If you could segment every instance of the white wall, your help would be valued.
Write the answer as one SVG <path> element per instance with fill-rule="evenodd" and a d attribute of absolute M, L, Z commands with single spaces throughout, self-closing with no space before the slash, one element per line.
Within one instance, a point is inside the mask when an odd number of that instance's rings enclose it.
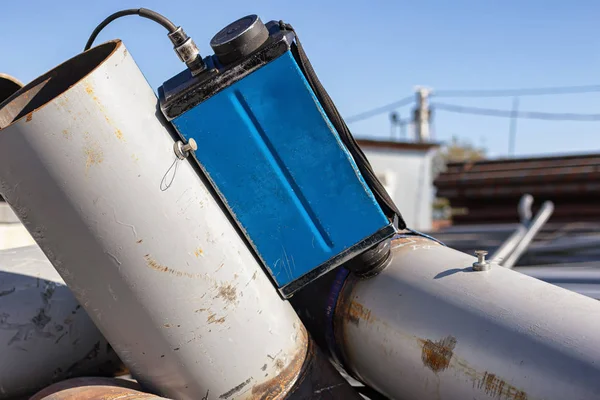
<path fill-rule="evenodd" d="M 366 155 L 377 175 L 388 191 L 396 204 L 409 228 L 426 231 L 432 228 L 433 181 L 432 174 L 432 159 L 436 151 L 435 148 L 427 150 L 393 149 L 372 148 L 365 145 L 362 149 Z"/>
<path fill-rule="evenodd" d="M 10 208 L 6 202 L 0 202 L 0 250 L 33 245 L 35 242 L 27 230 L 20 222 L 14 213 Z"/>

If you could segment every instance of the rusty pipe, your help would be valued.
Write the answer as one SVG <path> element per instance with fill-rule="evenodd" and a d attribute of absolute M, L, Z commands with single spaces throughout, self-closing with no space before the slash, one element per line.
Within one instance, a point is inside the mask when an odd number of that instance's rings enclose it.
<path fill-rule="evenodd" d="M 173 149 L 178 138 L 157 108 L 157 98 L 124 45 L 116 39 L 82 53 L 28 84 L 0 109 L 0 191 L 119 356 L 145 388 L 168 398 L 197 400 L 203 397 L 228 399 L 291 398 L 306 389 L 329 395 L 331 386 L 341 390 L 344 382 L 335 369 L 324 379 L 313 379 L 309 373 L 319 360 L 318 353 L 310 351 L 310 337 L 291 306 L 281 298 L 229 218 L 217 196 L 193 162 L 178 158 Z"/>
<path fill-rule="evenodd" d="M 42 390 L 29 399 L 32 400 L 113 400 L 117 399 L 138 400 L 166 400 L 166 399 L 149 393 L 143 392 L 141 387 L 136 382 L 120 379 L 93 377 L 85 377 L 71 379 L 54 384 Z"/>
<path fill-rule="evenodd" d="M 506 400 L 561 399 L 582 400 L 597 398 L 600 391 L 600 337 L 594 333 L 600 331 L 600 303 L 594 300 L 502 267 L 493 265 L 489 271 L 473 271 L 474 257 L 440 245 L 432 240 L 411 235 L 400 235 L 393 240 L 391 263 L 377 276 L 366 279 L 339 271 L 330 281 L 325 302 L 294 304 L 310 332 L 327 331 L 331 332 L 320 339 L 351 375 L 390 398 L 407 400 L 425 399 L 448 400 L 501 398 Z M 314 315 L 321 313 L 321 329 Z"/>
<path fill-rule="evenodd" d="M 7 74 L 0 73 L 0 105 L 7 99 L 16 92 L 23 87 L 23 84 L 17 79 Z"/>

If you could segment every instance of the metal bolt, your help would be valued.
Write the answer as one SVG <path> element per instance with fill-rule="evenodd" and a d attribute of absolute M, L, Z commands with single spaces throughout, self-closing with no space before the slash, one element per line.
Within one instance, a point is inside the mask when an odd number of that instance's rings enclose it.
<path fill-rule="evenodd" d="M 194 139 L 189 139 L 188 143 L 184 145 L 182 141 L 178 141 L 174 143 L 174 151 L 177 157 L 182 160 L 188 157 L 190 151 L 194 151 L 198 149 L 197 144 Z"/>
<path fill-rule="evenodd" d="M 485 257 L 488 253 L 487 251 L 483 250 L 478 250 L 474 252 L 477 257 L 478 257 L 478 261 L 474 262 L 472 266 L 474 271 L 487 271 L 491 269 L 491 265 L 485 258 Z"/>

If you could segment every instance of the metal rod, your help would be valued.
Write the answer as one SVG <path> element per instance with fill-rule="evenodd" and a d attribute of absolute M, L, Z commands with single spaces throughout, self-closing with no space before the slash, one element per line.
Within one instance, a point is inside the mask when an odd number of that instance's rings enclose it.
<path fill-rule="evenodd" d="M 529 245 L 537 234 L 548 220 L 552 214 L 554 209 L 554 204 L 550 201 L 546 201 L 542 205 L 538 213 L 529 226 L 526 232 L 515 248 L 501 265 L 506 268 L 512 268 L 527 249 Z"/>
<path fill-rule="evenodd" d="M 505 259 L 513 252 L 525 235 L 527 231 L 527 226 L 530 224 L 532 215 L 531 210 L 531 206 L 533 203 L 533 196 L 526 194 L 521 197 L 518 206 L 518 213 L 520 218 L 521 224 L 509 238 L 503 242 L 503 243 L 490 258 L 490 262 L 498 264 L 502 264 Z"/>

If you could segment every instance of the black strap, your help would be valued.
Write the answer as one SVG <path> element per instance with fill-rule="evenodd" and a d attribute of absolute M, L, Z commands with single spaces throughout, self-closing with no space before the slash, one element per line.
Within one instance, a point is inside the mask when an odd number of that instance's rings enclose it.
<path fill-rule="evenodd" d="M 294 49 L 301 68 L 306 78 L 321 104 L 325 112 L 345 145 L 354 159 L 363 177 L 373 193 L 384 213 L 399 229 L 405 229 L 406 225 L 398 209 L 389 195 L 381 183 L 376 176 L 368 160 L 354 138 L 345 122 L 331 99 L 325 89 L 320 82 L 304 50 L 297 34 L 291 25 L 280 21 L 280 29 L 294 31 L 296 45 Z"/>

